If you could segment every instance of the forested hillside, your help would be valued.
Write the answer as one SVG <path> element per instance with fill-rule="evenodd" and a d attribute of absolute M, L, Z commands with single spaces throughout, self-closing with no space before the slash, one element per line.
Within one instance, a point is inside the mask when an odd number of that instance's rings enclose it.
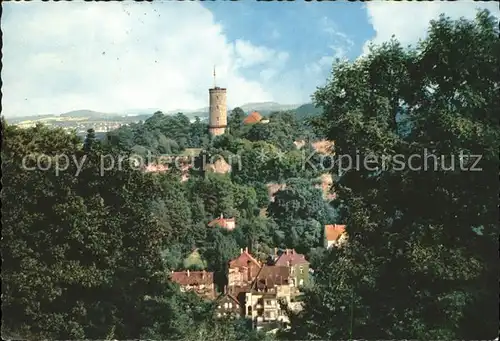
<path fill-rule="evenodd" d="M 500 47 L 498 25 L 488 12 L 479 12 L 475 21 L 453 21 L 443 18 L 430 24 L 428 37 L 413 48 L 404 47 L 394 40 L 371 48 L 370 53 L 354 62 L 336 62 L 329 83 L 314 94 L 314 105 L 321 113 L 304 107 L 305 117 L 288 112 L 272 112 L 268 123 L 242 124 L 246 114 L 238 107 L 230 112 L 227 134 L 211 139 L 205 122 L 192 122 L 183 114 L 169 116 L 158 112 L 145 121 L 118 128 L 100 141 L 91 130 L 83 142 L 77 135 L 39 125 L 25 130 L 2 123 L 2 261 L 2 338 L 42 339 L 269 340 L 412 339 L 420 340 L 493 339 L 498 333 L 498 206 Z M 246 248 L 264 262 L 274 248 L 293 249 L 305 255 L 314 271 L 312 284 L 304 287 L 302 311 L 289 313 L 290 325 L 273 335 L 255 330 L 247 319 L 218 318 L 215 314 L 216 303 L 182 290 L 170 277 L 172 270 L 206 270 L 212 272 L 219 292 L 224 291 L 228 262 Z M 399 155 L 408 163 L 402 169 L 393 156 L 383 165 L 373 163 L 349 170 L 321 155 L 313 143 L 325 139 L 335 142 L 335 155 L 364 160 L 371 155 Z M 154 164 L 161 155 L 180 157 L 197 147 L 195 157 L 182 162 L 192 163 L 186 178 L 174 160 L 168 161 L 169 171 L 147 172 L 132 161 L 138 154 Z M 324 249 L 324 226 L 345 223 L 348 239 L 344 247 Z M 324 173 L 334 175 L 335 201 L 328 200 L 318 183 Z M 198 165 L 223 158 L 231 165 L 231 171 L 212 171 Z M 236 219 L 236 228 L 208 227 L 209 223 L 221 215 Z M 424 150 L 437 156 L 434 169 L 414 169 L 423 165 Z M 269 185 L 282 185 L 270 199 Z"/>
<path fill-rule="evenodd" d="M 294 110 L 296 117 L 300 119 L 303 118 L 313 117 L 321 114 L 322 112 L 321 108 L 316 107 L 313 103 L 309 103 L 307 104 L 301 105 L 301 106 Z"/>

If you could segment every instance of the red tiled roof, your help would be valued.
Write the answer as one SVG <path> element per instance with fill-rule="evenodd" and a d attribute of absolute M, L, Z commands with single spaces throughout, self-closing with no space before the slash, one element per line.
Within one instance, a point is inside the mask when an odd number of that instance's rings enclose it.
<path fill-rule="evenodd" d="M 235 218 L 224 218 L 222 214 L 221 217 L 215 219 L 208 223 L 208 226 L 211 227 L 219 226 L 225 228 L 228 226 L 228 223 L 233 223 L 235 222 Z"/>
<path fill-rule="evenodd" d="M 259 112 L 255 111 L 254 111 L 251 113 L 244 119 L 243 123 L 246 124 L 252 124 L 257 123 L 261 121 L 263 117 L 262 116 Z"/>
<path fill-rule="evenodd" d="M 172 272 L 170 277 L 172 281 L 177 283 L 180 285 L 202 285 L 200 284 L 208 285 L 213 284 L 213 272 L 199 271 L 183 271 L 179 272 Z"/>
<path fill-rule="evenodd" d="M 297 253 L 294 249 L 288 250 L 290 249 L 286 249 L 279 257 L 276 261 L 275 264 L 277 266 L 291 266 L 299 264 L 308 264 L 310 263 L 306 260 L 304 255 L 302 254 Z"/>
<path fill-rule="evenodd" d="M 247 249 L 243 250 L 241 250 L 241 254 L 236 258 L 232 260 L 228 263 L 230 268 L 234 268 L 247 267 L 249 262 L 253 263 L 259 267 L 260 268 L 261 266 L 259 262 L 249 253 Z"/>
<path fill-rule="evenodd" d="M 327 241 L 337 241 L 340 237 L 341 235 L 345 233 L 345 225 L 339 225 L 336 224 L 332 225 L 325 225 L 325 237 Z"/>

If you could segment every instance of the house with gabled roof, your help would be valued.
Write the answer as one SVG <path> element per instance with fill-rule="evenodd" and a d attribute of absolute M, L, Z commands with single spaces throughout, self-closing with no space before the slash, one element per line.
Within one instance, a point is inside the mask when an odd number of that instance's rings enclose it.
<path fill-rule="evenodd" d="M 248 252 L 248 248 L 240 249 L 240 255 L 234 259 L 229 262 L 228 277 L 228 287 L 236 286 L 245 287 L 249 285 L 253 280 L 260 270 L 262 264 Z"/>
<path fill-rule="evenodd" d="M 235 224 L 235 218 L 225 218 L 222 213 L 219 217 L 209 222 L 208 225 L 210 227 L 220 227 L 222 228 L 230 231 L 235 229 L 236 225 Z"/>
<path fill-rule="evenodd" d="M 251 288 L 245 295 L 245 315 L 253 321 L 253 324 L 258 330 L 265 327 L 270 328 L 276 327 L 281 324 L 289 322 L 287 315 L 282 309 L 281 304 L 289 304 L 291 301 L 291 289 L 290 268 L 286 266 L 263 265 L 253 282 Z"/>
<path fill-rule="evenodd" d="M 282 307 L 283 303 L 293 310 L 294 304 L 294 299 L 300 295 L 296 283 L 304 283 L 302 271 L 308 276 L 309 263 L 302 254 L 298 253 L 294 250 L 284 250 L 279 256 L 275 248 L 275 255 L 269 263 L 264 264 L 258 260 L 246 248 L 240 250 L 240 255 L 229 262 L 228 271 L 228 285 L 224 291 L 225 295 L 231 295 L 224 298 L 224 305 L 216 305 L 221 318 L 226 309 L 234 309 L 234 302 L 238 302 L 241 307 L 241 315 L 252 320 L 254 327 L 258 329 L 270 329 L 279 327 L 290 322 Z"/>
<path fill-rule="evenodd" d="M 332 225 L 325 225 L 324 234 L 324 242 L 325 248 L 338 247 L 344 244 L 347 240 L 346 227 L 345 225 L 334 224 Z"/>
<path fill-rule="evenodd" d="M 286 249 L 278 255 L 276 251 L 276 255 L 275 266 L 285 266 L 290 267 L 290 273 L 292 284 L 293 286 L 298 287 L 309 284 L 309 265 L 310 263 L 306 260 L 305 255 L 296 252 L 295 249 Z"/>
<path fill-rule="evenodd" d="M 263 120 L 263 116 L 258 112 L 256 111 L 254 111 L 247 115 L 243 121 L 243 124 L 246 125 L 255 124 L 260 122 Z"/>
<path fill-rule="evenodd" d="M 240 317 L 244 312 L 243 307 L 237 298 L 231 294 L 226 292 L 219 296 L 216 300 L 216 307 L 215 309 L 217 318 L 230 318 L 232 319 Z"/>
<path fill-rule="evenodd" d="M 201 271 L 193 271 L 188 270 L 184 271 L 178 271 L 176 272 L 172 271 L 170 275 L 170 280 L 173 282 L 178 284 L 182 292 L 193 291 L 201 297 L 209 299 L 213 299 L 215 296 L 215 287 L 214 283 L 213 272 Z"/>

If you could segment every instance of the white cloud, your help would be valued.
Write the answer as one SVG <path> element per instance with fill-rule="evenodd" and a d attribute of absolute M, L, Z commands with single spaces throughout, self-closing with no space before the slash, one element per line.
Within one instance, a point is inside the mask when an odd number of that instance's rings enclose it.
<path fill-rule="evenodd" d="M 306 65 L 306 72 L 310 74 L 318 74 L 325 70 L 325 68 L 330 69 L 333 64 L 334 60 L 334 59 L 338 57 L 324 56 L 317 61 Z"/>
<path fill-rule="evenodd" d="M 326 77 L 331 69 L 335 59 L 345 59 L 347 55 L 350 51 L 354 44 L 350 37 L 341 31 L 333 21 L 327 17 L 323 17 L 319 22 L 319 28 L 327 37 L 327 43 L 330 50 L 328 54 L 321 57 L 317 60 L 309 63 L 305 65 L 305 73 L 308 77 L 318 79 L 316 86 L 323 86 L 327 79 Z"/>
<path fill-rule="evenodd" d="M 336 24 L 333 21 L 326 17 L 323 17 L 320 24 L 324 33 L 328 35 L 331 41 L 330 48 L 332 51 L 334 58 L 338 58 L 340 59 L 345 58 L 347 54 L 350 50 L 353 47 L 354 43 L 350 37 L 344 33 L 340 31 Z"/>
<path fill-rule="evenodd" d="M 229 41 L 209 10 L 197 3 L 174 3 L 165 2 L 143 3 L 104 2 L 96 3 L 71 2 L 5 4 L 2 25 L 4 43 L 3 50 L 3 111 L 6 115 L 53 114 L 78 109 L 89 109 L 114 112 L 135 108 L 160 108 L 164 110 L 204 107 L 208 105 L 208 88 L 213 85 L 212 66 L 217 65 L 217 85 L 228 87 L 228 105 L 232 106 L 252 102 L 276 100 L 299 102 L 306 96 L 293 90 L 285 96 L 256 73 L 254 78 L 243 77 L 244 68 L 256 66 L 262 70 L 267 70 L 267 80 L 285 67 L 289 56 L 285 51 L 278 51 L 243 40 Z M 292 98 L 295 94 L 302 98 Z"/>
<path fill-rule="evenodd" d="M 281 52 L 265 47 L 257 47 L 247 41 L 240 40 L 236 40 L 234 46 L 234 50 L 237 58 L 236 61 L 237 66 L 242 67 L 249 67 L 259 65 L 266 63 L 275 62 L 279 65 L 286 62 L 289 56 L 287 52 Z"/>
<path fill-rule="evenodd" d="M 473 19 L 476 14 L 475 8 L 481 9 L 485 8 L 489 9 L 492 14 L 499 16 L 500 12 L 496 3 L 465 1 L 455 1 L 451 2 L 443 1 L 411 2 L 407 1 L 372 1 L 365 4 L 369 21 L 372 25 L 376 33 L 375 37 L 371 41 L 377 44 L 390 40 L 393 34 L 403 46 L 416 43 L 420 39 L 425 38 L 430 21 L 439 18 L 441 12 L 455 20 L 461 17 L 469 19 Z M 368 42 L 364 44 L 363 51 L 364 55 L 368 52 Z"/>

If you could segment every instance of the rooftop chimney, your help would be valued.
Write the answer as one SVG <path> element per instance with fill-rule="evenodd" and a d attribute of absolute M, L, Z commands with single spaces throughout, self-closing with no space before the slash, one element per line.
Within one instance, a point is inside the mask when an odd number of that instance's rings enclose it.
<path fill-rule="evenodd" d="M 189 278 L 190 274 L 190 271 L 188 269 L 187 271 L 187 275 Z"/>
<path fill-rule="evenodd" d="M 248 247 L 246 247 L 245 250 L 245 252 L 249 253 L 248 252 Z"/>
<path fill-rule="evenodd" d="M 294 254 L 295 252 L 295 250 L 293 249 L 291 249 L 291 254 Z"/>
<path fill-rule="evenodd" d="M 243 249 L 241 247 L 240 252 L 241 255 L 243 253 Z"/>
<path fill-rule="evenodd" d="M 275 246 L 274 251 L 274 256 L 277 256 L 277 249 Z"/>

